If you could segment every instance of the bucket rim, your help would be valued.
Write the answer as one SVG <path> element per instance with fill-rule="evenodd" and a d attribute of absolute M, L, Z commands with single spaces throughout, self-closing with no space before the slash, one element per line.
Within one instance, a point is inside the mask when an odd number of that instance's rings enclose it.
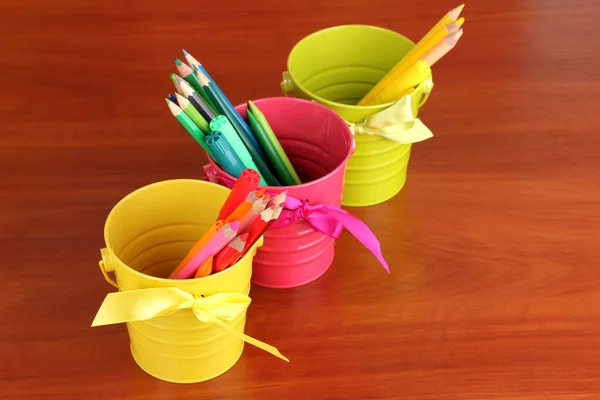
<path fill-rule="evenodd" d="M 305 36 L 294 45 L 288 56 L 286 66 L 294 85 L 306 93 L 308 93 L 318 102 L 334 107 L 344 108 L 348 110 L 359 110 L 363 111 L 368 110 L 382 110 L 391 106 L 395 102 L 390 102 L 383 104 L 361 106 L 344 104 L 321 97 L 308 90 L 295 79 L 294 76 L 291 64 L 291 59 L 299 46 L 304 42 L 315 36 L 317 36 L 332 31 L 351 28 L 364 28 L 370 30 L 377 30 L 394 35 L 401 39 L 405 40 L 414 46 L 416 44 L 407 37 L 393 30 L 375 25 L 361 24 L 346 24 L 342 25 L 331 26 L 311 33 Z"/>
<path fill-rule="evenodd" d="M 187 284 L 203 282 L 208 282 L 215 279 L 221 279 L 234 272 L 253 251 L 262 240 L 257 240 L 255 244 L 236 263 L 221 271 L 204 277 L 179 280 L 152 276 L 136 270 L 131 267 L 121 259 L 115 252 L 110 241 L 108 232 L 110 224 L 114 216 L 114 212 L 133 197 L 145 191 L 151 190 L 158 186 L 169 185 L 179 183 L 190 183 L 213 188 L 217 190 L 223 190 L 228 192 L 231 190 L 223 186 L 210 182 L 201 180 L 186 178 L 180 178 L 178 179 L 171 179 L 154 182 L 138 188 L 120 199 L 111 209 L 104 223 L 104 241 L 111 257 L 115 257 L 116 260 L 130 272 L 140 277 L 152 280 L 162 284 L 169 284 L 187 282 Z"/>
<path fill-rule="evenodd" d="M 340 169 L 345 168 L 351 156 L 354 152 L 356 145 L 354 137 L 345 121 L 339 115 L 329 108 L 314 101 L 304 99 L 289 97 L 268 97 L 251 101 L 258 106 L 261 104 L 273 101 L 282 101 L 296 103 L 306 103 L 318 108 L 322 108 L 332 115 L 333 118 L 337 120 L 346 127 L 345 131 L 351 144 L 343 161 L 330 172 L 317 179 L 297 185 L 281 186 L 258 186 L 272 192 L 279 192 L 284 190 L 301 189 L 307 188 L 322 182 L 339 172 Z M 235 182 L 238 178 L 234 177 L 225 171 L 207 154 L 208 162 L 223 176 Z M 246 102 L 235 106 L 236 111 L 247 106 Z"/>

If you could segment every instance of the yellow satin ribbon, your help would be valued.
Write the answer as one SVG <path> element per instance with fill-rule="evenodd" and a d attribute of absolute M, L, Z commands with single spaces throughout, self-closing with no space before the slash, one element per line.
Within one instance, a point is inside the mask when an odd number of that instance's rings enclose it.
<path fill-rule="evenodd" d="M 405 144 L 420 142 L 433 136 L 433 134 L 417 117 L 418 109 L 424 102 L 431 91 L 434 83 L 430 80 L 426 80 L 419 85 L 412 91 L 401 98 L 391 106 L 384 110 L 370 116 L 360 123 L 355 123 L 347 122 L 350 129 L 353 134 L 363 134 L 382 137 L 393 142 Z"/>
<path fill-rule="evenodd" d="M 289 359 L 282 355 L 276 348 L 242 333 L 229 326 L 226 322 L 234 321 L 247 309 L 251 301 L 249 296 L 239 293 L 219 293 L 204 297 L 197 297 L 180 289 L 172 287 L 153 288 L 116 292 L 108 294 L 102 304 L 93 322 L 91 327 L 120 323 L 146 320 L 171 314 L 177 311 L 185 309 L 191 309 L 196 317 L 202 322 L 219 327 L 238 338 L 263 350 L 289 363 Z"/>

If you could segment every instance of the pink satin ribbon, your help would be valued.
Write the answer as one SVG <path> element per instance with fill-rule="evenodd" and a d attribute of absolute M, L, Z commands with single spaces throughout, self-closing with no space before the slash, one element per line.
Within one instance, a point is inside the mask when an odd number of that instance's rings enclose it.
<path fill-rule="evenodd" d="M 389 267 L 382 254 L 379 241 L 366 224 L 356 217 L 345 211 L 339 208 L 328 204 L 312 205 L 307 201 L 301 201 L 288 195 L 285 200 L 283 209 L 281 215 L 271 227 L 272 229 L 282 228 L 296 222 L 304 220 L 315 230 L 338 240 L 344 228 L 345 228 L 365 246 L 368 250 L 372 252 L 388 273 L 390 273 Z M 204 179 L 211 182 L 220 184 L 231 189 L 236 183 L 232 180 L 217 174 L 212 165 L 207 165 L 203 167 L 207 175 Z"/>

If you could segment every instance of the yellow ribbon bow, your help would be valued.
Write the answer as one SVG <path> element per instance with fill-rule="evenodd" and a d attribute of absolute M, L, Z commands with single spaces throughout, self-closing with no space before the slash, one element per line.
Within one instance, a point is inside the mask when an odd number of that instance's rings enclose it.
<path fill-rule="evenodd" d="M 93 322 L 91 327 L 127 322 L 141 321 L 171 314 L 184 309 L 191 309 L 194 314 L 201 322 L 220 327 L 227 332 L 246 342 L 255 346 L 289 363 L 289 359 L 282 355 L 276 348 L 242 333 L 229 326 L 226 322 L 234 321 L 247 309 L 251 301 L 249 296 L 239 293 L 219 293 L 204 297 L 198 297 L 174 287 L 164 287 L 133 290 L 111 293 L 106 296 Z"/>
<path fill-rule="evenodd" d="M 360 123 L 355 123 L 347 122 L 350 129 L 353 134 L 364 134 L 374 136 L 379 136 L 394 142 L 404 144 L 414 143 L 425 140 L 433 136 L 433 134 L 416 116 L 418 112 L 418 108 L 423 104 L 431 91 L 434 83 L 430 80 L 426 80 L 419 85 L 412 91 L 401 98 L 391 106 L 384 110 L 370 116 Z"/>

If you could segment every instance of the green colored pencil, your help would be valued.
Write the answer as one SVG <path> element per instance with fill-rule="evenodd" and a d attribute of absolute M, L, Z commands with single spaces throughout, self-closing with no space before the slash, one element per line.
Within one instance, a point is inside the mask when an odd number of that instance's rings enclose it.
<path fill-rule="evenodd" d="M 176 89 L 176 92 L 182 94 L 183 94 L 183 91 L 179 83 L 180 80 L 184 80 L 175 74 L 173 72 L 170 76 L 171 79 Z"/>
<path fill-rule="evenodd" d="M 244 146 L 246 147 L 258 169 L 259 174 L 263 177 L 269 186 L 280 186 L 279 182 L 264 160 L 260 155 L 255 147 L 241 128 L 233 114 L 238 112 L 231 107 L 227 107 L 223 98 L 218 95 L 214 89 L 211 82 L 202 74 L 199 74 L 199 80 L 209 95 L 217 106 L 218 110 L 225 116 L 237 133 Z"/>
<path fill-rule="evenodd" d="M 205 136 L 201 129 L 197 127 L 189 116 L 178 106 L 172 102 L 168 99 L 165 99 L 168 105 L 171 112 L 176 118 L 180 123 L 191 135 L 202 147 L 207 153 L 210 157 L 214 159 L 212 153 L 206 144 L 204 140 Z"/>
<path fill-rule="evenodd" d="M 256 118 L 249 109 L 246 109 L 246 113 L 248 118 L 248 123 L 260 145 L 261 146 L 278 176 L 280 182 L 287 186 L 295 185 L 296 183 L 278 153 L 277 149 L 269 139 L 270 138 Z"/>
<path fill-rule="evenodd" d="M 203 132 L 203 133 L 207 135 L 211 133 L 211 131 L 208 123 L 196 109 L 191 103 L 190 101 L 180 94 L 176 93 L 175 95 L 179 106 L 185 113 Z"/>
<path fill-rule="evenodd" d="M 259 123 L 267 135 L 269 140 L 275 148 L 281 160 L 285 166 L 292 178 L 295 184 L 300 184 L 302 183 L 300 179 L 285 152 L 281 146 L 277 138 L 264 115 L 252 101 L 248 101 L 248 108 Z"/>
<path fill-rule="evenodd" d="M 182 78 L 188 82 L 196 91 L 212 110 L 217 115 L 217 109 L 209 97 L 200 83 L 197 76 L 190 67 L 177 58 L 175 58 L 175 63 L 177 67 L 178 71 Z"/>

